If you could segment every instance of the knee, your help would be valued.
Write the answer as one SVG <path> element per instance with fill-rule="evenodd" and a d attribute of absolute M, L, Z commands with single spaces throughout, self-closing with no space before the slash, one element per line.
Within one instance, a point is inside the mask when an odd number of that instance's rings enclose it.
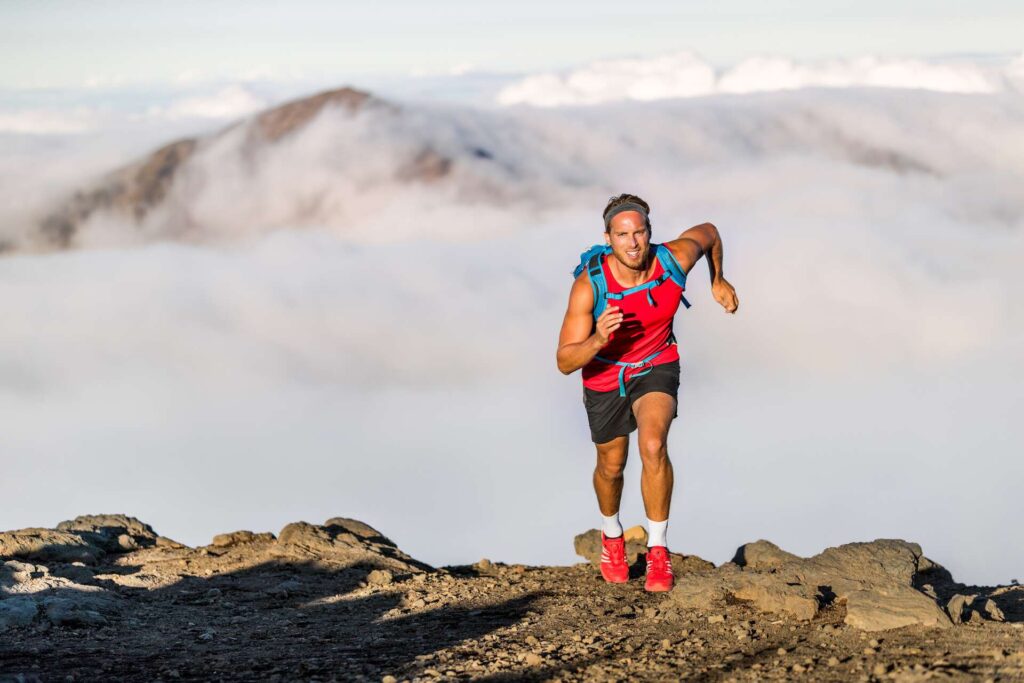
<path fill-rule="evenodd" d="M 638 445 L 641 457 L 645 464 L 649 461 L 662 460 L 667 458 L 667 446 L 665 438 L 659 435 L 645 435 L 639 439 Z"/>
<path fill-rule="evenodd" d="M 611 459 L 599 458 L 596 470 L 598 476 L 607 480 L 615 480 L 622 477 L 624 470 L 625 462 L 617 459 Z"/>

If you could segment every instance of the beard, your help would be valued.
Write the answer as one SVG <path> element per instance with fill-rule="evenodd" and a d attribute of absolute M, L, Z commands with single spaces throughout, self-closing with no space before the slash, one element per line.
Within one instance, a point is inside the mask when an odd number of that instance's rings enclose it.
<path fill-rule="evenodd" d="M 632 270 L 644 271 L 648 265 L 648 256 L 650 251 L 649 247 L 641 246 L 639 249 L 640 252 L 636 259 L 631 259 L 624 249 L 621 253 L 613 248 L 612 253 L 615 257 L 623 266 Z"/>

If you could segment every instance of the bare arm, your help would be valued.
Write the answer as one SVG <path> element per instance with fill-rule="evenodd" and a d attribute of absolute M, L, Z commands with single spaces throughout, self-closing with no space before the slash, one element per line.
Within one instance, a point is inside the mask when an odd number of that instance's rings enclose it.
<path fill-rule="evenodd" d="M 738 308 L 738 298 L 732 285 L 726 281 L 723 275 L 723 253 L 722 242 L 718 229 L 712 223 L 703 223 L 685 231 L 676 239 L 665 243 L 676 258 L 680 266 L 687 274 L 701 257 L 706 255 L 714 298 L 728 313 L 734 313 Z"/>
<path fill-rule="evenodd" d="M 584 272 L 574 281 L 570 294 L 568 307 L 562 325 L 556 357 L 558 369 L 567 375 L 588 364 L 609 341 L 611 333 L 621 325 L 623 316 L 618 306 L 607 306 L 595 323 L 593 319 L 593 296 L 588 274 Z"/>

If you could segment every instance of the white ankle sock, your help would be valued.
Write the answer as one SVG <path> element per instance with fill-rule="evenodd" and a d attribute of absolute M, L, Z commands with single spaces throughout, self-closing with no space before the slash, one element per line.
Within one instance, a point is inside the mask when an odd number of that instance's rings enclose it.
<path fill-rule="evenodd" d="M 619 515 L 618 512 L 610 516 L 602 516 L 603 521 L 602 528 L 605 537 L 610 538 L 615 538 L 623 535 L 623 530 L 619 520 Z"/>
<path fill-rule="evenodd" d="M 667 530 L 668 520 L 657 522 L 647 518 L 649 535 L 648 542 L 648 547 L 659 546 L 667 547 Z"/>

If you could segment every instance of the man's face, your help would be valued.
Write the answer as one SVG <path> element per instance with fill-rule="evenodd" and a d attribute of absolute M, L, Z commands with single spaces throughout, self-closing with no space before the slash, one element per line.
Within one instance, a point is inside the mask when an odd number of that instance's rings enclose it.
<path fill-rule="evenodd" d="M 606 242 L 611 245 L 613 255 L 625 266 L 632 269 L 640 269 L 646 266 L 650 242 L 650 232 L 646 226 L 644 218 L 638 211 L 623 211 L 612 218 L 609 231 L 605 233 Z"/>

